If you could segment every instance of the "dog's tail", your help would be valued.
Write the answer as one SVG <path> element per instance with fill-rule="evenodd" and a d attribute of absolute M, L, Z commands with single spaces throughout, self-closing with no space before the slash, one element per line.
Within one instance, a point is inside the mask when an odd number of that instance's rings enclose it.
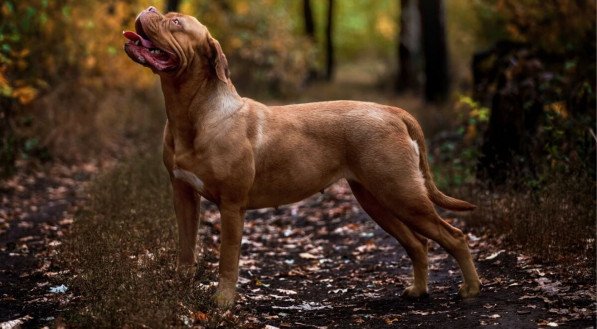
<path fill-rule="evenodd" d="M 476 206 L 468 202 L 448 196 L 441 192 L 436 186 L 433 180 L 428 161 L 423 131 L 417 121 L 406 111 L 402 121 L 406 124 L 409 135 L 417 144 L 419 149 L 419 166 L 425 180 L 425 184 L 430 200 L 437 205 L 443 208 L 456 211 L 466 211 L 475 209 Z"/>

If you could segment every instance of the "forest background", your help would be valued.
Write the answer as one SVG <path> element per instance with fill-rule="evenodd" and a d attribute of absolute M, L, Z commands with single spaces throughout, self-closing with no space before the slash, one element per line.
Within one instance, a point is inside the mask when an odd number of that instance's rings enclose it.
<path fill-rule="evenodd" d="M 159 153 L 159 136 L 164 119 L 163 102 L 156 77 L 147 70 L 132 63 L 122 50 L 122 30 L 131 29 L 137 13 L 150 5 L 163 9 L 172 9 L 196 16 L 221 43 L 230 64 L 232 79 L 241 95 L 276 104 L 346 98 L 394 104 L 413 112 L 425 127 L 435 177 L 441 189 L 448 190 L 481 206 L 466 222 L 494 239 L 501 245 L 525 251 L 546 262 L 579 265 L 588 276 L 595 276 L 595 171 L 596 167 L 595 102 L 595 1 L 433 0 L 326 1 L 222 0 L 143 1 L 5 0 L 0 3 L 0 173 L 4 180 L 57 163 L 67 165 L 91 163 L 109 173 L 116 162 L 128 163 L 141 156 Z M 100 174 L 97 184 L 115 177 Z"/>

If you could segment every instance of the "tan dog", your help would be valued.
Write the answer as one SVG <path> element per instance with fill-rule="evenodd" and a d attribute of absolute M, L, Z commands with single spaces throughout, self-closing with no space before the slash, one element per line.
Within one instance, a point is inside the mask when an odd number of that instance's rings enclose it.
<path fill-rule="evenodd" d="M 160 77 L 168 118 L 164 134 L 164 162 L 170 174 L 179 234 L 178 266 L 195 264 L 194 252 L 197 232 L 199 200 L 202 196 L 218 205 L 221 215 L 220 275 L 215 300 L 220 307 L 228 307 L 234 304 L 244 212 L 248 209 L 273 207 L 298 201 L 319 191 L 342 178 L 348 181 L 355 196 L 366 212 L 385 230 L 402 244 L 413 262 L 414 282 L 403 294 L 412 298 L 426 294 L 428 279 L 427 238 L 436 241 L 458 261 L 464 281 L 460 289 L 461 297 L 478 296 L 480 283 L 463 233 L 440 218 L 432 204 L 454 210 L 472 210 L 474 205 L 444 195 L 435 186 L 428 166 L 423 133 L 415 119 L 403 109 L 371 103 L 348 101 L 337 101 L 269 107 L 253 100 L 238 95 L 229 77 L 228 64 L 219 44 L 194 17 L 173 13 L 163 15 L 150 7 L 138 15 L 135 32 L 123 32 L 128 41 L 124 50 L 135 61 L 151 68 Z"/>

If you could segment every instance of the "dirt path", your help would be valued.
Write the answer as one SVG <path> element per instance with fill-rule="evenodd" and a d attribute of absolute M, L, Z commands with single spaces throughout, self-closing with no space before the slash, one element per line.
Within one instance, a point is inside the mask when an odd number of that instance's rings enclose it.
<path fill-rule="evenodd" d="M 56 249 L 62 242 L 64 232 L 73 221 L 72 217 L 82 197 L 81 185 L 98 169 L 93 165 L 84 165 L 76 167 L 71 167 L 55 164 L 49 167 L 32 170 L 20 168 L 18 174 L 0 185 L 1 196 L 0 204 L 0 325 L 9 327 L 20 322 L 29 327 L 39 327 L 53 324 L 60 315 L 60 310 L 69 299 L 70 295 L 55 278 L 60 274 L 65 274 L 55 263 L 53 258 L 56 254 Z"/>
<path fill-rule="evenodd" d="M 266 325 L 282 328 L 394 328 L 413 327 L 436 328 L 475 328 L 486 325 L 507 328 L 530 328 L 555 326 L 582 328 L 592 327 L 595 323 L 593 282 L 562 282 L 550 274 L 549 268 L 530 264 L 527 257 L 508 252 L 498 251 L 469 233 L 473 253 L 484 285 L 481 297 L 463 302 L 455 295 L 461 278 L 455 262 L 436 244 L 430 248 L 430 297 L 414 301 L 401 298 L 402 289 L 410 283 L 411 264 L 403 249 L 362 212 L 351 195 L 346 184 L 336 184 L 321 194 L 285 208 L 249 212 L 247 217 L 241 262 L 240 287 L 241 297 L 239 309 L 247 313 L 245 325 L 249 327 L 262 328 Z M 206 245 L 213 253 L 219 225 L 215 208 L 205 202 L 203 232 Z M 208 263 L 213 280 L 217 264 L 213 258 Z"/>

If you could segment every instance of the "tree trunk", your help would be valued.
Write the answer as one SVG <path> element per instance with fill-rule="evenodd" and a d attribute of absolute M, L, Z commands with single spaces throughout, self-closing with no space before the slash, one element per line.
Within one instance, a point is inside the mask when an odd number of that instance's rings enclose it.
<path fill-rule="evenodd" d="M 178 11 L 179 3 L 180 5 L 180 0 L 167 0 L 166 7 L 166 11 L 169 12 L 173 12 Z"/>
<path fill-rule="evenodd" d="M 398 36 L 398 71 L 396 77 L 396 91 L 401 91 L 417 89 L 419 85 L 419 66 L 416 60 L 420 55 L 421 20 L 416 0 L 401 0 L 400 11 L 400 30 Z"/>
<path fill-rule="evenodd" d="M 477 76 L 484 74 L 487 78 L 476 80 L 486 85 L 479 84 L 475 87 L 490 95 L 494 89 L 491 101 L 491 112 L 487 129 L 484 134 L 483 142 L 477 168 L 477 176 L 482 179 L 489 180 L 495 184 L 502 184 L 510 178 L 517 178 L 524 177 L 531 180 L 536 178 L 536 159 L 541 160 L 537 156 L 545 146 L 534 142 L 540 124 L 544 106 L 544 98 L 542 89 L 545 73 L 543 65 L 539 59 L 529 54 L 528 49 L 508 50 L 510 45 L 501 43 L 491 52 L 494 56 L 477 57 Z M 482 66 L 487 72 L 480 72 Z"/>
<path fill-rule="evenodd" d="M 313 13 L 310 0 L 303 0 L 303 11 L 304 23 L 305 33 L 308 38 L 314 41 L 315 41 L 315 25 L 313 15 Z"/>
<path fill-rule="evenodd" d="M 315 25 L 313 14 L 313 10 L 311 4 L 311 0 L 303 0 L 303 13 L 305 34 L 310 41 L 315 46 L 316 42 Z M 305 83 L 308 83 L 314 80 L 316 80 L 319 74 L 318 73 L 314 66 L 310 66 Z"/>
<path fill-rule="evenodd" d="M 335 58 L 333 40 L 333 22 L 334 0 L 328 0 L 327 21 L 326 29 L 325 34 L 326 58 L 326 80 L 330 81 L 333 77 L 335 69 Z"/>
<path fill-rule="evenodd" d="M 444 16 L 443 0 L 420 0 L 419 4 L 422 24 L 423 48 L 425 63 L 425 100 L 433 102 L 439 102 L 443 101 L 447 98 L 449 89 L 448 66 Z"/>

